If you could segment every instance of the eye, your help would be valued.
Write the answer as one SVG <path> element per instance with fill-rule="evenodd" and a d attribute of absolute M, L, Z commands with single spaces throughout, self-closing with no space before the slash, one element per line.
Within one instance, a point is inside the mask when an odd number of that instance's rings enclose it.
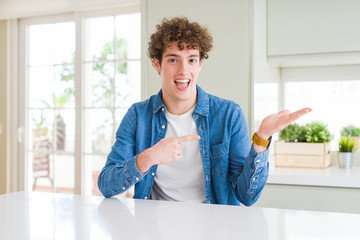
<path fill-rule="evenodd" d="M 171 58 L 167 61 L 170 63 L 176 63 L 178 61 L 176 59 L 172 58 Z"/>
<path fill-rule="evenodd" d="M 198 60 L 196 59 L 189 59 L 189 63 L 192 64 L 194 64 L 198 62 Z"/>

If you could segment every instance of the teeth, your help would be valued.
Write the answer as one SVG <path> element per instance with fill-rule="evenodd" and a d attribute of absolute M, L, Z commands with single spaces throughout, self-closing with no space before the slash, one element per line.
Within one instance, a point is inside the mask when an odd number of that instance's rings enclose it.
<path fill-rule="evenodd" d="M 191 80 L 175 80 L 175 82 L 182 83 L 186 83 L 190 81 Z"/>

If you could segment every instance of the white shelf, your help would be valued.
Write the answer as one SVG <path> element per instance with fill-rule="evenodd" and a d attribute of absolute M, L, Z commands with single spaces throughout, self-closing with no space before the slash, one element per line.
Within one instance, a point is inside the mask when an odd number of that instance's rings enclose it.
<path fill-rule="evenodd" d="M 338 187 L 353 188 L 360 188 L 360 167 L 354 167 L 351 169 L 342 169 L 333 164 L 333 165 L 329 167 L 324 169 L 302 168 L 291 168 L 270 166 L 269 173 L 269 177 L 267 183 L 270 184 L 295 185 L 312 186 Z"/>

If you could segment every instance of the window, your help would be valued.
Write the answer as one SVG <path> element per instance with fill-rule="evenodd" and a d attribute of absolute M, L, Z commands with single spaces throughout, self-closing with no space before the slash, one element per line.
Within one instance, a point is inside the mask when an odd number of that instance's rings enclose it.
<path fill-rule="evenodd" d="M 21 145 L 24 150 L 23 159 L 25 174 L 25 190 L 79 193 L 88 195 L 100 193 L 97 187 L 97 178 L 106 161 L 107 156 L 115 139 L 115 133 L 123 116 L 132 103 L 140 101 L 141 96 L 140 73 L 140 14 L 131 9 L 125 13 L 103 14 L 92 17 L 90 12 L 82 15 L 71 15 L 42 18 L 26 19 L 21 22 L 22 51 L 24 55 L 21 90 L 24 94 L 19 101 L 21 110 L 24 114 L 20 121 L 25 130 L 25 144 Z"/>
<path fill-rule="evenodd" d="M 335 80 L 324 77 L 320 81 L 318 77 L 314 77 L 314 81 L 309 81 L 305 75 L 301 75 L 301 68 L 297 68 L 291 75 L 296 76 L 296 80 L 288 77 L 290 69 L 282 69 L 282 78 L 280 81 L 280 90 L 281 94 L 278 94 L 279 83 L 258 83 L 254 84 L 254 96 L 255 100 L 254 107 L 254 124 L 257 128 L 260 124 L 262 119 L 268 115 L 276 112 L 279 104 L 281 109 L 288 109 L 291 111 L 295 111 L 304 107 L 309 107 L 313 108 L 313 112 L 297 120 L 297 123 L 304 124 L 314 121 L 320 121 L 327 124 L 328 128 L 334 137 L 331 143 L 331 150 L 337 151 L 341 128 L 348 125 L 354 125 L 360 128 L 360 112 L 356 110 L 360 104 L 360 80 L 345 80 L 349 78 L 344 76 L 344 79 Z M 288 73 L 284 74 L 285 70 Z"/>
<path fill-rule="evenodd" d="M 257 83 L 255 84 L 254 85 L 254 114 L 255 118 L 254 119 L 254 124 L 256 130 L 260 125 L 262 120 L 267 116 L 274 113 L 278 112 L 278 84 L 276 83 Z"/>
<path fill-rule="evenodd" d="M 306 106 L 312 107 L 314 111 L 307 118 L 299 119 L 298 123 L 305 123 L 314 120 L 321 121 L 327 124 L 330 131 L 333 135 L 334 139 L 332 142 L 332 150 L 337 150 L 337 144 L 340 138 L 340 132 L 342 127 L 352 124 L 356 126 L 360 127 L 360 112 L 357 110 L 360 103 L 360 80 L 335 80 L 333 81 L 328 81 L 284 82 L 284 104 L 286 109 L 296 110 Z"/>

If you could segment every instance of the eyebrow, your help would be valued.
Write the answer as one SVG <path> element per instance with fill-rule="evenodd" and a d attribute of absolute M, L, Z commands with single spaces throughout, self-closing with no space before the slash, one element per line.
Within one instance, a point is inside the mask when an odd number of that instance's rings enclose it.
<path fill-rule="evenodd" d="M 175 54 L 168 54 L 164 56 L 164 58 L 169 57 L 181 57 L 179 55 Z M 189 56 L 186 58 L 199 57 L 199 54 L 193 54 Z"/>

